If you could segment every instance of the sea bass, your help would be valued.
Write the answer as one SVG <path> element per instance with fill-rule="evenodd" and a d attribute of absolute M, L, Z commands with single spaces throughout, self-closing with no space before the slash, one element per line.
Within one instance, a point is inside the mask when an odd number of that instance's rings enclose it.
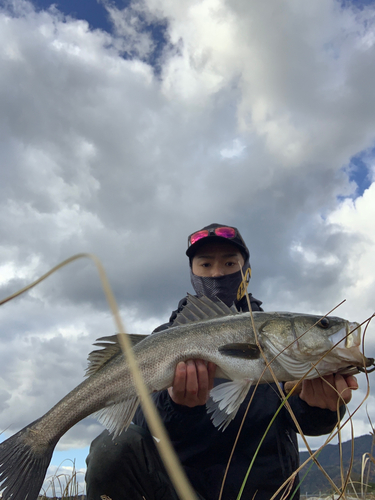
<path fill-rule="evenodd" d="M 216 376 L 231 380 L 217 386 L 211 392 L 207 410 L 212 414 L 213 425 L 224 428 L 230 423 L 244 399 L 252 383 L 274 381 L 260 350 L 259 345 L 278 380 L 283 382 L 298 379 L 308 373 L 307 378 L 338 372 L 349 373 L 356 367 L 369 366 L 374 361 L 364 357 L 359 350 L 361 335 L 359 325 L 336 317 L 323 317 L 293 313 L 253 312 L 257 337 L 254 333 L 249 313 L 242 313 L 221 303 L 213 302 L 205 297 L 197 298 L 189 295 L 187 304 L 177 317 L 172 328 L 149 336 L 132 335 L 133 349 L 146 385 L 150 392 L 158 391 L 171 387 L 177 362 L 200 358 L 217 364 Z M 131 422 L 139 402 L 130 371 L 122 353 L 116 336 L 100 338 L 96 345 L 104 349 L 94 351 L 89 355 L 88 378 L 72 391 L 43 416 L 0 444 L 0 490 L 3 489 L 3 500 L 37 500 L 54 448 L 61 437 L 78 422 L 96 412 L 103 423 L 116 435 L 126 429 Z"/>

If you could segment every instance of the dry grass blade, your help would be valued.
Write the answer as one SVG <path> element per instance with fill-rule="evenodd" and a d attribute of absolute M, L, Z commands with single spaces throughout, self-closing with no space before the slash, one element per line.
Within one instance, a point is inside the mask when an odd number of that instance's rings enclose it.
<path fill-rule="evenodd" d="M 269 370 L 280 393 L 282 400 L 282 402 L 274 417 L 268 426 L 262 438 L 250 465 L 238 495 L 238 500 L 241 498 L 248 476 L 263 441 L 269 429 L 281 408 L 285 405 L 289 412 L 300 434 L 304 440 L 306 446 L 312 457 L 319 467 L 321 467 L 315 458 L 313 454 L 294 414 L 288 402 L 288 398 L 293 395 L 293 390 L 286 396 L 281 387 L 277 378 L 274 373 L 271 365 L 277 357 L 276 355 L 270 362 L 267 359 L 259 342 L 257 330 L 255 324 L 249 297 L 246 287 L 244 286 L 252 327 L 254 334 L 256 343 L 263 358 L 265 363 L 264 373 Z M 260 382 L 261 376 L 256 385 L 252 396 L 247 407 L 228 460 L 221 487 L 219 496 L 219 500 L 221 500 L 227 475 L 232 458 L 245 420 L 257 388 Z M 289 487 L 286 481 L 283 485 L 287 490 L 292 487 L 295 475 L 291 476 Z M 336 487 L 330 477 L 326 473 L 326 476 L 335 490 Z M 340 306 L 344 301 L 328 312 L 326 316 Z M 304 378 L 316 367 L 312 365 L 311 369 L 306 373 Z M 241 268 L 241 272 L 244 285 L 245 283 L 245 278 Z M 310 329 L 304 332 L 296 341 L 308 332 L 314 325 Z M 288 349 L 291 345 L 287 345 L 284 350 Z M 280 492 L 282 488 L 280 488 L 274 496 Z"/>
<path fill-rule="evenodd" d="M 340 425 L 336 431 L 332 433 L 321 447 L 313 453 L 309 449 L 310 457 L 295 471 L 295 475 L 312 460 L 314 460 L 319 468 L 325 476 L 331 483 L 336 491 L 339 495 L 339 498 L 341 498 L 345 492 L 345 489 L 349 480 L 351 469 L 350 465 L 347 475 L 347 479 L 345 480 L 341 492 L 339 489 L 332 481 L 326 472 L 321 466 L 315 459 L 316 455 L 320 453 L 323 448 L 337 436 L 339 435 L 340 429 L 349 424 L 349 422 L 352 427 L 351 435 L 354 436 L 352 418 L 356 412 L 360 409 L 369 395 L 370 387 L 368 377 L 366 370 L 365 369 L 365 373 L 367 380 L 367 389 L 366 394 L 362 401 L 355 410 L 350 414 L 347 408 L 349 416 L 344 422 L 340 423 Z M 364 333 L 363 338 L 364 338 L 369 323 L 374 316 L 372 316 L 366 321 L 368 322 Z M 279 489 L 275 494 L 275 496 L 279 493 L 286 484 L 287 480 Z"/>
<path fill-rule="evenodd" d="M 54 475 L 45 480 L 50 482 L 47 488 L 39 498 L 42 500 L 49 500 L 52 498 L 61 498 L 61 500 L 75 500 L 82 496 L 85 493 L 79 489 L 79 482 L 77 476 L 79 474 L 85 474 L 82 472 L 78 472 L 75 467 L 75 462 L 72 460 L 72 470 L 70 473 L 64 472 L 59 472 L 59 470 L 62 466 L 62 462 Z"/>
<path fill-rule="evenodd" d="M 298 423 L 288 402 L 288 398 L 293 394 L 298 385 L 297 383 L 286 397 L 272 369 L 272 363 L 277 357 L 268 362 L 259 343 L 249 297 L 246 290 L 246 295 L 253 329 L 257 345 L 266 364 L 265 370 L 269 369 L 283 400 L 278 412 L 284 404 L 289 412 L 310 454 L 310 458 L 292 474 L 288 480 L 284 482 L 273 496 L 271 500 L 274 498 L 284 489 L 282 497 L 289 496 L 296 474 L 310 461 L 314 461 L 330 483 L 334 491 L 341 497 L 346 488 L 349 481 L 353 460 L 353 456 L 354 450 L 352 445 L 352 451 L 350 465 L 347 474 L 344 476 L 342 460 L 342 453 L 340 456 L 342 479 L 341 491 L 319 463 L 316 457 L 324 446 L 330 442 L 336 435 L 340 435 L 340 427 L 339 425 L 337 431 L 332 433 L 320 449 L 313 453 Z M 221 500 L 225 481 L 234 452 L 236 446 L 246 417 L 254 395 L 259 382 L 258 381 L 253 394 L 249 402 L 228 461 L 221 488 L 219 498 Z M 272 422 L 271 422 L 267 429 L 253 458 L 237 498 L 237 500 L 240 500 L 246 481 L 262 442 L 265 437 Z M 329 353 L 325 353 L 316 364 L 312 364 L 311 368 L 299 382 L 300 383 L 305 379 L 312 370 L 317 370 L 316 365 Z M 352 427 L 351 435 L 353 436 L 353 430 L 352 415 L 340 426 L 342 427 L 349 422 Z M 367 323 L 363 337 L 363 345 L 366 331 L 369 323 L 374 316 L 373 315 L 361 324 Z M 356 411 L 360 408 L 367 397 L 369 393 L 369 383 L 368 383 L 366 396 Z M 323 318 L 327 316 L 340 306 L 344 301 L 343 301 L 330 311 Z M 342 396 L 331 385 L 330 387 L 338 393 L 339 401 Z M 338 419 L 339 422 L 339 402 L 337 405 Z M 304 334 L 298 337 L 297 341 L 310 330 L 307 330 Z M 335 348 L 337 344 L 331 348 L 331 350 Z M 291 346 L 286 346 L 285 350 Z M 348 335 L 353 333 L 349 331 Z M 328 382 L 323 379 L 327 384 Z"/>
<path fill-rule="evenodd" d="M 367 489 L 369 482 L 371 464 L 370 463 L 371 462 L 375 464 L 375 460 L 373 454 L 374 454 L 375 440 L 375 432 L 373 424 L 366 407 L 366 412 L 372 430 L 371 435 L 372 433 L 372 440 L 370 452 L 363 455 L 363 460 L 367 454 L 366 460 L 362 462 L 361 481 L 361 488 L 362 498 L 366 498 L 365 497 L 367 493 Z M 367 463 L 369 463 L 369 466 L 367 469 L 366 479 L 364 484 L 364 476 L 365 468 Z"/>
<path fill-rule="evenodd" d="M 316 455 L 320 453 L 322 449 L 338 435 L 340 435 L 340 429 L 350 423 L 352 429 L 351 434 L 353 437 L 353 428 L 352 417 L 357 413 L 364 403 L 368 397 L 370 392 L 370 387 L 368 375 L 366 368 L 364 371 L 366 376 L 367 382 L 367 388 L 366 393 L 363 399 L 356 409 L 350 414 L 347 407 L 347 409 L 349 416 L 345 421 L 341 423 L 337 430 L 333 432 L 321 447 L 313 453 L 309 449 L 310 456 L 295 472 L 294 476 L 308 464 L 311 460 L 315 460 Z M 363 335 L 363 339 L 362 344 L 364 347 L 364 342 L 366 333 L 370 322 L 374 317 L 374 314 L 362 323 L 363 324 L 367 322 Z M 339 495 L 339 499 L 345 494 L 345 490 L 348 480 L 344 482 L 344 488 L 340 491 L 336 485 L 334 485 L 334 488 Z M 325 470 L 316 462 L 319 468 L 326 477 L 327 479 L 331 480 Z M 287 483 L 287 480 L 279 489 L 274 496 L 278 494 Z M 351 467 L 349 467 L 347 478 L 349 478 L 351 470 Z"/>
<path fill-rule="evenodd" d="M 134 384 L 140 397 L 142 407 L 149 427 L 153 435 L 160 439 L 157 443 L 161 457 L 179 496 L 183 500 L 196 500 L 196 495 L 189 482 L 180 464 L 177 456 L 170 442 L 168 435 L 152 400 L 144 383 L 134 355 L 133 354 L 131 343 L 127 336 L 121 319 L 119 313 L 117 304 L 104 269 L 99 259 L 95 255 L 88 253 L 81 253 L 70 257 L 53 268 L 41 277 L 19 291 L 0 301 L 1 305 L 11 300 L 32 288 L 60 269 L 72 262 L 82 258 L 87 258 L 92 260 L 96 266 L 101 282 L 102 286 L 115 322 L 116 327 L 116 331 L 120 332 L 118 338 L 125 358 L 133 375 Z"/>
<path fill-rule="evenodd" d="M 314 456 L 318 453 L 317 452 L 313 453 L 307 443 L 306 439 L 301 430 L 299 432 L 305 443 L 310 454 L 310 459 L 305 462 L 296 472 L 296 473 L 311 460 L 313 460 L 329 482 L 334 490 L 339 494 L 340 499 L 348 483 L 352 466 L 352 459 L 345 479 L 342 472 L 342 488 L 341 492 Z M 363 400 L 355 411 L 350 415 L 347 406 L 346 408 L 349 415 L 345 422 L 339 425 L 337 431 L 330 435 L 324 444 L 318 451 L 319 451 L 331 441 L 336 435 L 340 435 L 340 429 L 349 423 L 352 427 L 351 435 L 353 436 L 354 432 L 353 431 L 352 416 L 357 412 L 369 395 L 369 382 L 367 373 L 365 368 L 365 371 L 367 379 L 367 391 Z M 367 329 L 370 322 L 374 316 L 373 314 L 360 325 L 361 326 L 367 322 L 363 336 L 362 346 L 364 344 L 364 340 Z M 316 365 L 329 353 L 325 353 L 316 364 L 312 365 L 312 369 L 316 369 Z M 335 390 L 341 399 L 341 395 L 329 383 L 323 379 L 333 390 Z M 287 482 L 285 482 L 274 495 L 275 496 L 280 492 Z M 334 307 L 326 316 L 336 309 Z M 290 412 L 293 419 L 296 422 L 292 412 Z M 332 347 L 331 350 L 335 348 L 338 343 Z M 308 375 L 306 374 L 301 380 L 302 380 Z M 349 335 L 353 332 L 349 332 Z M 298 424 L 296 428 L 299 428 Z"/>

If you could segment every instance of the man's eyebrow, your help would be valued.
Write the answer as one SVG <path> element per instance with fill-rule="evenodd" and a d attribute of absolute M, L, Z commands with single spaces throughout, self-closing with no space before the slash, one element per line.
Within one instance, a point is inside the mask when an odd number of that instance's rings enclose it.
<path fill-rule="evenodd" d="M 195 257 L 198 259 L 212 259 L 216 257 L 217 256 L 210 254 L 206 254 L 208 255 L 199 255 Z M 239 255 L 240 254 L 236 253 L 230 253 L 226 254 L 220 256 L 224 258 L 235 257 Z"/>

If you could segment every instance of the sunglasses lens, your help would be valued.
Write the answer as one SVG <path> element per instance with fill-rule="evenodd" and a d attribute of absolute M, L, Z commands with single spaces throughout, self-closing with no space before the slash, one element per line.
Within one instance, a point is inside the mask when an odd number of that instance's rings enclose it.
<path fill-rule="evenodd" d="M 236 231 L 234 228 L 228 227 L 221 227 L 214 229 L 214 234 L 217 236 L 230 239 L 234 238 L 236 235 Z M 189 241 L 190 245 L 192 245 L 201 239 L 206 237 L 210 235 L 210 231 L 208 230 L 202 230 L 195 233 L 194 233 L 189 237 Z"/>
<path fill-rule="evenodd" d="M 190 236 L 190 244 L 192 245 L 198 241 L 199 240 L 209 235 L 209 231 L 207 230 L 201 230 L 203 231 L 199 231 Z"/>
<path fill-rule="evenodd" d="M 232 237 L 233 239 L 236 235 L 236 232 L 234 228 L 228 227 L 221 227 L 216 229 L 215 230 L 215 234 L 218 236 L 231 239 Z"/>

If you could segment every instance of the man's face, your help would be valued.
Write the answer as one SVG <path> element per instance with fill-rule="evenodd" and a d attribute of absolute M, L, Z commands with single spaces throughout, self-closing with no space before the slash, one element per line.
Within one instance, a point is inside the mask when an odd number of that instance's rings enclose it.
<path fill-rule="evenodd" d="M 214 243 L 207 243 L 198 249 L 193 258 L 192 263 L 192 268 L 193 274 L 203 277 L 218 277 L 234 273 L 240 270 L 244 264 L 244 258 L 237 247 L 228 242 L 216 242 Z"/>

